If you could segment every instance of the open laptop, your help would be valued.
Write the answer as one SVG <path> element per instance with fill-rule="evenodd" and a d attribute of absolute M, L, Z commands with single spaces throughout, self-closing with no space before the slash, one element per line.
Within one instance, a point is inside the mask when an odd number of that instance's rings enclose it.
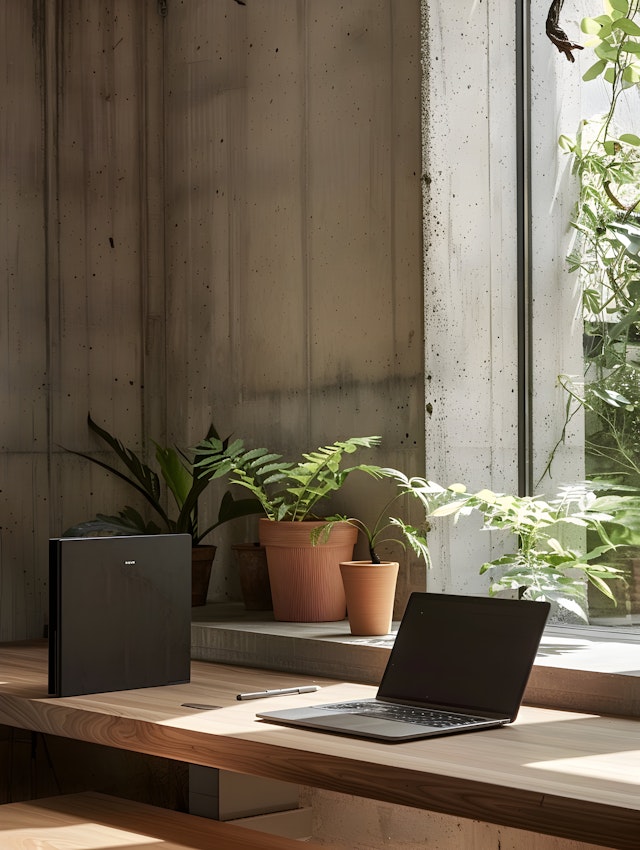
<path fill-rule="evenodd" d="M 516 718 L 550 608 L 549 603 L 499 598 L 423 593 L 416 592 L 411 595 L 375 699 L 324 704 L 301 708 L 259 712 L 257 717 L 274 723 L 390 742 L 396 742 L 490 728 L 510 723 Z"/>

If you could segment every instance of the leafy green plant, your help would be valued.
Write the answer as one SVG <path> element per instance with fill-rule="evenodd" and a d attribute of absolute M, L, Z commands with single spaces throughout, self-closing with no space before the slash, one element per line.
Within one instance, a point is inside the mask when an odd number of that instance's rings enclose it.
<path fill-rule="evenodd" d="M 585 46 L 593 48 L 597 60 L 583 75 L 583 81 L 594 80 L 601 77 L 611 85 L 610 107 L 608 117 L 611 122 L 619 98 L 624 90 L 640 83 L 640 26 L 634 19 L 638 14 L 640 5 L 637 0 L 603 0 L 603 14 L 595 17 L 586 17 L 581 22 L 581 29 L 589 38 Z M 640 144 L 640 139 L 635 143 Z"/>
<path fill-rule="evenodd" d="M 575 137 L 561 136 L 560 147 L 571 155 L 573 170 L 579 181 L 579 198 L 571 224 L 577 236 L 568 260 L 570 272 L 577 272 L 581 290 L 585 340 L 585 371 L 579 380 L 560 375 L 560 382 L 567 394 L 566 422 L 558 444 L 564 439 L 569 421 L 579 412 L 586 412 L 586 449 L 590 476 L 614 475 L 640 486 L 638 445 L 640 384 L 640 366 L 632 353 L 640 335 L 640 135 L 620 128 L 618 106 L 627 91 L 640 85 L 640 3 L 636 0 L 603 0 L 603 15 L 582 19 L 581 28 L 588 38 L 585 47 L 593 49 L 595 61 L 583 75 L 584 81 L 603 81 L 609 98 L 605 114 L 582 122 Z M 549 471 L 556 447 L 544 472 Z"/>
<path fill-rule="evenodd" d="M 379 444 L 380 437 L 353 437 L 302 455 L 302 459 L 296 462 L 286 461 L 281 455 L 262 448 L 245 449 L 244 442 L 239 439 L 226 444 L 214 435 L 201 442 L 196 448 L 198 458 L 195 467 L 212 478 L 228 476 L 230 482 L 246 489 L 259 501 L 267 517 L 276 521 L 300 521 L 317 517 L 314 512 L 319 502 L 339 490 L 352 472 L 361 471 L 378 478 L 379 467 L 363 464 L 342 468 L 343 459 L 362 448 L 370 448 Z"/>
<path fill-rule="evenodd" d="M 631 370 L 619 363 L 602 379 L 580 385 L 568 376 L 561 376 L 560 381 L 571 402 L 576 404 L 575 410 L 584 409 L 586 415 L 585 438 L 585 449 L 591 461 L 592 479 L 606 480 L 609 485 L 617 483 L 626 487 L 631 487 L 640 493 L 640 430 L 637 425 L 640 412 L 640 386 L 636 370 Z"/>
<path fill-rule="evenodd" d="M 517 590 L 519 598 L 554 601 L 561 607 L 587 621 L 586 605 L 587 601 L 586 582 L 590 583 L 606 596 L 616 602 L 608 582 L 625 579 L 621 570 L 600 562 L 601 556 L 616 548 L 607 527 L 625 522 L 625 513 L 640 507 L 640 501 L 631 497 L 608 496 L 599 497 L 587 487 L 566 488 L 557 498 L 546 500 L 539 496 L 522 497 L 495 493 L 487 489 L 469 494 L 463 484 L 442 488 L 432 482 L 424 482 L 423 489 L 430 498 L 440 502 L 431 512 L 432 517 L 452 515 L 455 519 L 476 510 L 482 515 L 485 530 L 503 530 L 517 536 L 518 544 L 517 550 L 481 565 L 480 572 L 494 571 L 498 574 L 490 589 L 491 595 L 505 589 Z M 595 535 L 599 544 L 585 552 L 566 546 L 560 539 L 563 528 L 574 527 Z"/>
<path fill-rule="evenodd" d="M 397 545 L 406 550 L 405 541 L 416 554 L 425 560 L 428 569 L 432 566 L 426 533 L 431 529 L 426 519 L 421 528 L 413 526 L 399 517 L 389 516 L 390 509 L 397 501 L 407 495 L 416 496 L 416 491 L 411 484 L 411 480 L 400 471 L 392 468 L 378 468 L 378 477 L 394 478 L 398 488 L 385 504 L 372 525 L 368 525 L 361 518 L 341 516 L 329 521 L 323 526 L 315 529 L 312 533 L 312 541 L 319 542 L 327 538 L 335 522 L 344 521 L 356 528 L 366 538 L 371 564 L 381 564 L 380 557 L 376 549 L 386 543 Z M 405 540 L 389 533 L 394 528 L 399 529 Z"/>
<path fill-rule="evenodd" d="M 86 453 L 70 450 L 74 454 L 90 461 L 126 482 L 144 497 L 155 513 L 155 521 L 146 521 L 136 509 L 127 506 L 115 516 L 99 514 L 96 519 L 75 526 L 64 533 L 69 537 L 99 532 L 123 534 L 189 533 L 195 545 L 199 544 L 209 533 L 227 521 L 261 512 L 260 502 L 253 498 L 236 500 L 228 490 L 222 497 L 216 522 L 201 530 L 198 521 L 198 501 L 211 479 L 213 474 L 197 467 L 193 460 L 183 451 L 170 447 L 163 447 L 155 443 L 155 455 L 163 481 L 174 500 L 179 514 L 173 518 L 163 504 L 160 476 L 132 450 L 126 447 L 116 438 L 95 423 L 89 414 L 88 423 L 91 430 L 113 450 L 127 471 L 121 469 Z M 218 440 L 223 452 L 229 441 L 219 439 L 215 428 L 211 425 L 206 438 Z"/>

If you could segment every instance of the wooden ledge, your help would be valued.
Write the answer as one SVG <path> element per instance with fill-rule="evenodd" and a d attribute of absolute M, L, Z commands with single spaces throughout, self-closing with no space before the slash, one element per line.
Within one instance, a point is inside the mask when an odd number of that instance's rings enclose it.
<path fill-rule="evenodd" d="M 158 850 L 277 850 L 299 850 L 301 844 L 296 840 L 259 832 L 246 828 L 96 793 L 84 793 L 25 802 L 0 805 L 0 845 L 3 850 L 24 850 L 28 847 L 45 847 L 49 850 L 103 850 L 108 847 L 136 850 L 148 846 Z M 318 847 L 307 842 L 304 847 Z"/>

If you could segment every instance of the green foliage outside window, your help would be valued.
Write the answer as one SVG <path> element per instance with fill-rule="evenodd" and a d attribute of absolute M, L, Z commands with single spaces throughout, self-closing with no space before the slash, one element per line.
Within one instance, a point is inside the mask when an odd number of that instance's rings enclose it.
<path fill-rule="evenodd" d="M 605 0 L 602 15 L 582 20 L 581 29 L 588 37 L 585 47 L 593 49 L 596 61 L 584 72 L 583 81 L 603 81 L 609 96 L 606 114 L 582 122 L 575 137 L 561 136 L 559 146 L 573 157 L 573 169 L 579 181 L 579 198 L 572 224 L 577 238 L 568 259 L 569 270 L 580 275 L 584 337 L 584 376 L 560 376 L 560 381 L 567 393 L 567 422 L 580 411 L 585 410 L 587 475 L 624 491 L 640 489 L 640 137 L 632 126 L 621 126 L 631 113 L 623 107 L 630 97 L 637 99 L 640 80 L 640 3 L 626 0 Z"/>

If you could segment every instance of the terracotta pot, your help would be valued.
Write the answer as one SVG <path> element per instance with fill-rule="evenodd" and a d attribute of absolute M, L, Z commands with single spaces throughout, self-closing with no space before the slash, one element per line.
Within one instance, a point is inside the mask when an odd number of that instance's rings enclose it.
<path fill-rule="evenodd" d="M 391 628 L 396 584 L 399 568 L 398 562 L 384 562 L 380 564 L 373 564 L 369 561 L 340 562 L 340 569 L 345 591 L 350 628 L 353 635 L 370 636 L 389 634 Z"/>
<path fill-rule="evenodd" d="M 266 550 L 275 619 L 280 621 L 301 622 L 341 621 L 346 615 L 346 601 L 340 573 L 339 563 L 352 557 L 358 530 L 347 523 L 335 523 L 327 541 L 314 546 L 311 542 L 311 532 L 313 528 L 325 524 L 321 521 L 292 522 L 288 521 L 277 522 L 263 518 L 259 519 L 260 541 Z"/>
<path fill-rule="evenodd" d="M 216 551 L 216 547 L 212 545 L 200 545 L 192 547 L 192 607 L 196 607 L 205 605 L 207 600 L 207 596 L 213 561 Z"/>
<path fill-rule="evenodd" d="M 235 544 L 231 546 L 239 577 L 244 605 L 247 610 L 269 610 L 273 608 L 265 548 L 258 544 L 254 544 Z"/>

